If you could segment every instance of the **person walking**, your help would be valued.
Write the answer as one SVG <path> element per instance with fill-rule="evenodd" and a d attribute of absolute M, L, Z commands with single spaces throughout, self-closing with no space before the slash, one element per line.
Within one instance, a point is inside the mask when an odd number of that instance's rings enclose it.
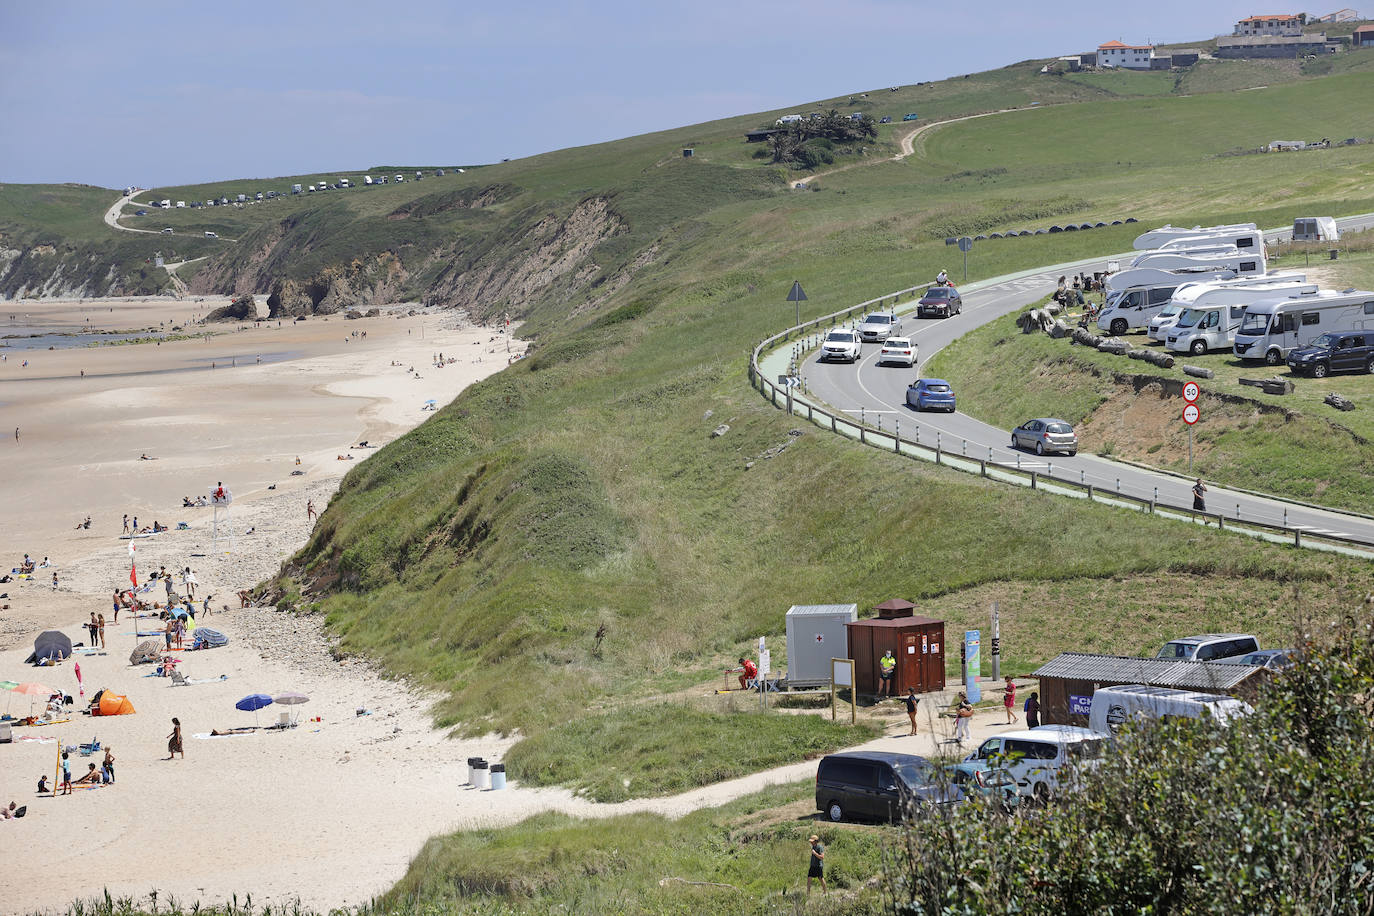
<path fill-rule="evenodd" d="M 1015 684 L 1011 676 L 1007 676 L 1004 690 L 1004 707 L 1007 718 L 1006 724 L 1016 724 L 1019 720 L 1014 713 L 1014 707 L 1016 688 Z"/>
<path fill-rule="evenodd" d="M 112 602 L 113 618 L 113 622 L 117 624 L 120 607 L 120 590 L 115 587 Z"/>
<path fill-rule="evenodd" d="M 973 707 L 968 701 L 965 693 L 960 692 L 957 698 L 955 714 L 956 722 L 955 740 L 961 746 L 966 738 L 971 738 L 970 730 L 971 720 L 973 714 Z"/>
<path fill-rule="evenodd" d="M 1024 710 L 1026 717 L 1026 723 L 1028 728 L 1035 728 L 1039 727 L 1040 723 L 1039 715 L 1040 711 L 1040 704 L 1037 691 L 1032 691 L 1025 703 Z"/>
<path fill-rule="evenodd" d="M 911 728 L 910 736 L 916 736 L 918 733 L 916 716 L 919 702 L 919 698 L 916 696 L 914 687 L 909 687 L 907 696 L 905 698 L 905 705 Z"/>
<path fill-rule="evenodd" d="M 807 894 L 810 895 L 813 880 L 819 880 L 823 895 L 827 890 L 824 875 L 824 867 L 825 849 L 818 836 L 813 834 L 809 838 L 809 851 L 810 857 L 807 878 Z"/>
<path fill-rule="evenodd" d="M 1202 478 L 1197 478 L 1195 483 L 1192 488 L 1193 502 L 1193 511 L 1206 513 L 1205 496 L 1207 489 L 1203 482 Z M 1206 518 L 1203 524 L 1207 524 Z"/>
<path fill-rule="evenodd" d="M 129 516 L 126 512 L 123 516 L 123 533 L 126 534 L 130 533 L 129 522 Z"/>
<path fill-rule="evenodd" d="M 880 672 L 880 685 L 879 696 L 892 696 L 893 682 L 895 676 L 896 660 L 889 648 L 879 660 Z"/>
<path fill-rule="evenodd" d="M 173 725 L 173 731 L 168 737 L 169 760 L 173 759 L 176 754 L 179 752 L 184 760 L 184 753 L 181 726 L 179 718 L 173 717 L 172 721 Z"/>

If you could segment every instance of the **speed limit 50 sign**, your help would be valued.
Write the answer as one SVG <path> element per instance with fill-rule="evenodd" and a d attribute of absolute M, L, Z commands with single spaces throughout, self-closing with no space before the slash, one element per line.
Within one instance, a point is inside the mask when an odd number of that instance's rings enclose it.
<path fill-rule="evenodd" d="M 1190 404 L 1194 402 L 1198 399 L 1200 392 L 1199 386 L 1194 382 L 1190 381 L 1185 383 L 1182 390 L 1183 398 Z"/>

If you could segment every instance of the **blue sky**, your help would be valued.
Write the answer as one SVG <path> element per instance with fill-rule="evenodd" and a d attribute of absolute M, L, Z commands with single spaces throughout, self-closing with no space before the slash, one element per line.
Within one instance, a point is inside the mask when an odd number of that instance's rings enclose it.
<path fill-rule="evenodd" d="M 1146 4 L 998 0 L 994 2 L 702 0 L 691 2 L 444 2 L 412 0 L 394 5 L 253 0 L 220 2 L 88 2 L 0 0 L 0 181 L 156 186 L 236 177 L 264 177 L 385 164 L 467 164 L 513 158 L 871 89 L 939 78 L 1090 48 L 1117 37 L 1129 43 L 1193 41 L 1229 32 L 1238 17 L 1289 9 L 1228 0 L 1159 0 Z"/>

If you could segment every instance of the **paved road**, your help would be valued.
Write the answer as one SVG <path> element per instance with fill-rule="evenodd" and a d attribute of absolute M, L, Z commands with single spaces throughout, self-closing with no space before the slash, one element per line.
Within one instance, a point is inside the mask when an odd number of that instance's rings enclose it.
<path fill-rule="evenodd" d="M 159 234 L 160 230 L 153 230 L 137 229 L 125 226 L 119 223 L 123 207 L 132 201 L 134 195 L 126 195 L 121 197 L 104 213 L 104 222 L 112 228 L 122 231 L 140 233 Z"/>
<path fill-rule="evenodd" d="M 879 347 L 869 343 L 861 360 L 854 364 L 820 364 L 808 357 L 801 370 L 811 396 L 843 412 L 889 431 L 898 428 L 903 438 L 933 446 L 937 441 L 948 453 L 1046 472 L 1143 499 L 1156 499 L 1175 505 L 1191 504 L 1190 481 L 1177 476 L 1146 470 L 1084 453 L 1041 457 L 1010 448 L 1010 432 L 962 414 L 917 413 L 904 405 L 907 384 L 920 373 L 903 367 L 875 365 Z M 917 343 L 922 364 L 964 333 L 1040 300 L 1052 290 L 1060 275 L 1076 270 L 1105 270 L 1105 259 L 1072 266 L 1060 265 L 1013 279 L 966 287 L 962 314 L 950 319 L 917 319 L 913 312 L 903 320 L 901 331 Z M 1207 510 L 1229 517 L 1297 528 L 1315 534 L 1336 534 L 1374 544 L 1374 519 L 1304 506 L 1282 500 L 1237 492 L 1209 484 Z M 1374 214 L 1340 221 L 1343 231 L 1374 226 Z M 1290 229 L 1269 234 L 1270 239 L 1291 233 Z"/>

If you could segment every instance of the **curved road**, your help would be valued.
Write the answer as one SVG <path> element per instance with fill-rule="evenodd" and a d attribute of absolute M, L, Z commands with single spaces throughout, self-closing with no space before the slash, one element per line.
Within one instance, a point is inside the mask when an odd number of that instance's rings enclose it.
<path fill-rule="evenodd" d="M 801 367 L 809 394 L 837 410 L 891 432 L 898 427 L 903 438 L 933 446 L 938 441 L 945 451 L 1029 470 L 1047 471 L 1057 477 L 1075 479 L 1106 491 L 1183 506 L 1191 504 L 1190 482 L 1180 476 L 1147 470 L 1084 453 L 1039 457 L 1010 447 L 1010 431 L 984 423 L 964 414 L 919 413 L 905 405 L 906 387 L 919 371 L 875 364 L 879 348 L 869 343 L 856 364 L 818 363 L 812 354 Z M 963 333 L 1041 300 L 1063 274 L 1077 270 L 1105 270 L 1105 260 L 1052 267 L 998 282 L 968 285 L 961 314 L 949 319 L 917 319 L 913 311 L 902 320 L 901 331 L 917 344 L 922 364 Z M 1209 484 L 1208 511 L 1232 518 L 1286 526 L 1315 534 L 1339 535 L 1374 544 L 1374 518 L 1305 506 L 1275 498 L 1243 493 Z M 1374 214 L 1339 220 L 1342 231 L 1374 226 Z M 1271 240 L 1292 231 L 1278 230 L 1266 234 Z"/>

